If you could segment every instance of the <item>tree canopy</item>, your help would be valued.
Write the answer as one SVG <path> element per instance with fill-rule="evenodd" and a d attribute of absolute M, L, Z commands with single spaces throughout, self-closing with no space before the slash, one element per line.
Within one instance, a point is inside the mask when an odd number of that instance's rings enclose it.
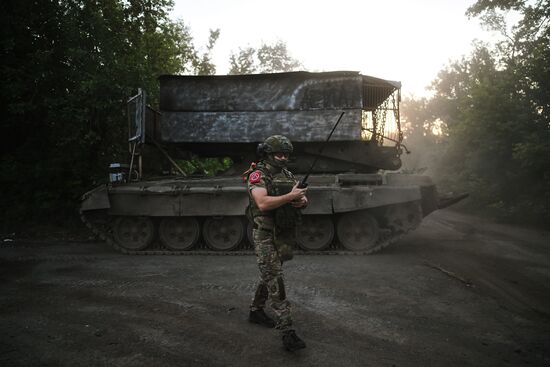
<path fill-rule="evenodd" d="M 213 31 L 207 51 L 201 58 L 194 46 L 189 30 L 182 21 L 173 21 L 167 16 L 172 4 L 172 0 L 104 0 L 100 1 L 78 0 L 6 0 L 0 4 L 2 59 L 1 77 L 3 82 L 0 89 L 3 109 L 2 134 L 4 141 L 1 148 L 0 175 L 4 190 L 0 200 L 1 206 L 9 209 L 2 213 L 3 223 L 72 212 L 84 190 L 105 179 L 108 163 L 127 159 L 124 142 L 127 133 L 126 100 L 140 87 L 150 91 L 158 90 L 158 75 L 163 74 L 213 72 L 208 55 L 218 36 Z"/>
<path fill-rule="evenodd" d="M 515 0 L 490 1 L 480 0 L 467 11 L 470 16 L 480 16 L 487 27 L 501 33 L 501 41 L 494 45 L 477 43 L 471 55 L 452 63 L 439 73 L 433 84 L 434 97 L 428 101 L 417 111 L 404 109 L 410 120 L 424 120 L 419 124 L 423 128 L 438 119 L 444 122 L 446 136 L 443 143 L 434 148 L 438 158 L 433 163 L 441 184 L 450 190 L 471 192 L 474 206 L 505 219 L 544 224 L 550 222 L 550 7 L 550 1 L 531 2 Z M 522 19 L 511 29 L 505 22 L 505 13 L 510 10 L 518 11 Z"/>
<path fill-rule="evenodd" d="M 301 67 L 301 63 L 290 55 L 286 45 L 283 41 L 279 41 L 271 45 L 263 43 L 259 48 L 248 47 L 239 49 L 237 53 L 231 53 L 230 58 L 230 69 L 228 74 L 232 75 L 241 74 L 263 73 L 284 72 L 294 71 Z"/>

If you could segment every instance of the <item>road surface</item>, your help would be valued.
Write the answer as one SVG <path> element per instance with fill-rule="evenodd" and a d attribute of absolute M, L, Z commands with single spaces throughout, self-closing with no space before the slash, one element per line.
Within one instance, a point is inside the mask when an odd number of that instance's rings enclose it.
<path fill-rule="evenodd" d="M 254 256 L 130 256 L 117 253 L 102 242 L 23 241 L 3 242 L 0 246 L 0 365 L 7 366 L 408 366 L 550 366 L 550 233 L 492 223 L 476 217 L 444 210 L 431 214 L 417 230 L 381 252 L 370 256 L 298 256 L 284 266 L 288 297 L 292 302 L 296 329 L 308 345 L 306 349 L 295 353 L 285 352 L 276 331 L 247 323 L 246 318 L 258 273 Z"/>

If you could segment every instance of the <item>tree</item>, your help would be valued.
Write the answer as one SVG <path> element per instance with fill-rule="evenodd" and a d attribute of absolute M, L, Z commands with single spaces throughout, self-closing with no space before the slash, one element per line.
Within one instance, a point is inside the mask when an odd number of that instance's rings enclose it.
<path fill-rule="evenodd" d="M 301 66 L 301 63 L 290 56 L 288 52 L 286 44 L 281 41 L 279 41 L 272 45 L 263 44 L 257 51 L 257 57 L 259 61 L 259 68 L 261 73 L 286 72 L 295 70 Z"/>
<path fill-rule="evenodd" d="M 435 117 L 445 122 L 449 134 L 448 143 L 438 172 L 447 186 L 459 190 L 468 190 L 473 197 L 475 205 L 503 218 L 534 223 L 548 223 L 550 219 L 550 132 L 550 25 L 550 1 L 533 2 L 506 0 L 496 1 L 480 0 L 470 8 L 468 14 L 482 17 L 484 24 L 491 29 L 501 32 L 502 40 L 495 45 L 477 44 L 471 55 L 453 63 L 440 72 L 433 84 L 435 96 L 426 106 Z M 521 20 L 511 29 L 506 25 L 504 11 L 515 10 L 521 14 Z"/>
<path fill-rule="evenodd" d="M 151 92 L 159 89 L 157 77 L 161 74 L 193 72 L 198 59 L 188 29 L 183 22 L 171 21 L 167 14 L 172 4 L 172 0 L 105 0 L 101 1 L 71 0 L 54 1 L 8 0 L 0 4 L 2 57 L 3 63 L 0 73 L 3 82 L 0 90 L 3 112 L 1 127 L 4 140 L 0 164 L 0 179 L 3 184 L 3 194 L 0 199 L 1 206 L 8 209 L 1 214 L 3 224 L 11 220 L 37 219 L 74 213 L 81 193 L 106 179 L 106 168 L 110 162 L 124 161 L 127 154 L 124 142 L 127 134 L 126 99 L 141 87 Z M 153 104 L 158 96 L 150 93 Z"/>
<path fill-rule="evenodd" d="M 195 66 L 196 74 L 199 75 L 214 75 L 216 72 L 216 68 L 211 59 L 211 54 L 214 47 L 218 39 L 220 34 L 220 29 L 210 30 L 209 40 L 206 51 L 198 60 Z"/>
<path fill-rule="evenodd" d="M 550 68 L 548 68 L 550 61 L 550 0 L 527 1 L 523 0 L 480 0 L 469 8 L 467 14 L 471 16 L 481 16 L 484 23 L 488 28 L 500 32 L 504 38 L 497 46 L 497 50 L 502 61 L 503 67 L 518 75 L 518 83 L 517 88 L 524 91 L 527 98 L 531 100 L 536 109 L 536 118 L 545 121 L 550 121 Z M 504 14 L 510 11 L 519 12 L 522 17 L 517 24 L 512 27 L 511 32 L 507 31 Z"/>
<path fill-rule="evenodd" d="M 238 54 L 232 52 L 230 55 L 230 69 L 228 73 L 230 75 L 234 75 L 251 74 L 256 72 L 257 68 L 255 58 L 256 51 L 253 47 L 248 47 L 243 49 L 239 48 Z"/>
<path fill-rule="evenodd" d="M 301 63 L 290 56 L 286 45 L 283 41 L 279 41 L 272 45 L 269 45 L 264 43 L 257 49 L 249 47 L 243 49 L 239 48 L 239 50 L 236 54 L 232 52 L 230 56 L 230 68 L 229 75 L 244 74 L 249 74 L 257 72 L 263 73 L 286 72 L 295 70 L 302 67 Z"/>

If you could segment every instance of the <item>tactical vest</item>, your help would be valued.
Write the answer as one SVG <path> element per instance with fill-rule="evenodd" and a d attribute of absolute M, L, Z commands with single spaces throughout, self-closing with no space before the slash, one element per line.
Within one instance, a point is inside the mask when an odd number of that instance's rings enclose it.
<path fill-rule="evenodd" d="M 292 259 L 292 248 L 296 246 L 296 230 L 301 218 L 301 213 L 299 209 L 295 208 L 289 203 L 269 212 L 263 212 L 259 210 L 251 195 L 249 195 L 249 205 L 247 209 L 247 215 L 254 224 L 256 229 L 273 230 L 274 236 L 274 242 L 282 261 L 286 261 Z M 256 169 L 261 171 L 266 184 L 266 189 L 269 196 L 279 196 L 290 192 L 295 184 L 295 179 L 292 173 L 285 168 L 278 173 L 272 174 L 267 166 L 261 162 L 257 165 Z M 273 223 L 273 228 L 268 227 Z M 262 228 L 264 224 L 267 228 Z"/>

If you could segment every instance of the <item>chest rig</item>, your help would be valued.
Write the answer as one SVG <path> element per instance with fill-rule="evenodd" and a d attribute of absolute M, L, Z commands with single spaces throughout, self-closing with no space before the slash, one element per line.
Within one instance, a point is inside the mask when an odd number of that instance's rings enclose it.
<path fill-rule="evenodd" d="M 274 210 L 274 216 L 275 226 L 280 229 L 283 230 L 295 229 L 300 219 L 300 211 L 288 203 Z M 296 183 L 293 175 L 288 170 L 283 168 L 280 173 L 278 173 L 272 176 L 272 184 L 273 196 L 278 196 L 286 194 L 290 192 Z"/>
<path fill-rule="evenodd" d="M 261 172 L 266 185 L 266 189 L 269 196 L 280 196 L 289 193 L 295 184 L 295 179 L 291 172 L 284 168 L 279 172 L 274 173 L 264 164 L 260 162 L 255 168 Z M 261 212 L 250 195 L 249 206 L 247 209 L 247 215 L 250 220 L 259 216 L 269 216 L 274 218 L 281 217 L 277 222 L 280 227 L 288 227 L 287 221 L 280 212 L 284 212 L 292 216 L 296 215 L 289 212 L 289 207 L 295 212 L 299 213 L 299 211 L 293 208 L 290 204 L 286 204 L 281 207 L 269 212 Z"/>
<path fill-rule="evenodd" d="M 296 245 L 296 231 L 301 217 L 301 213 L 299 209 L 295 208 L 289 203 L 269 212 L 260 212 L 251 196 L 247 212 L 247 217 L 253 222 L 256 229 L 272 229 L 273 232 L 274 244 L 282 261 L 287 261 L 293 258 L 293 249 Z M 273 173 L 265 164 L 259 163 L 256 168 L 261 171 L 266 185 L 266 189 L 269 196 L 280 196 L 289 193 L 292 189 L 296 182 L 292 173 L 285 168 L 278 172 Z"/>

